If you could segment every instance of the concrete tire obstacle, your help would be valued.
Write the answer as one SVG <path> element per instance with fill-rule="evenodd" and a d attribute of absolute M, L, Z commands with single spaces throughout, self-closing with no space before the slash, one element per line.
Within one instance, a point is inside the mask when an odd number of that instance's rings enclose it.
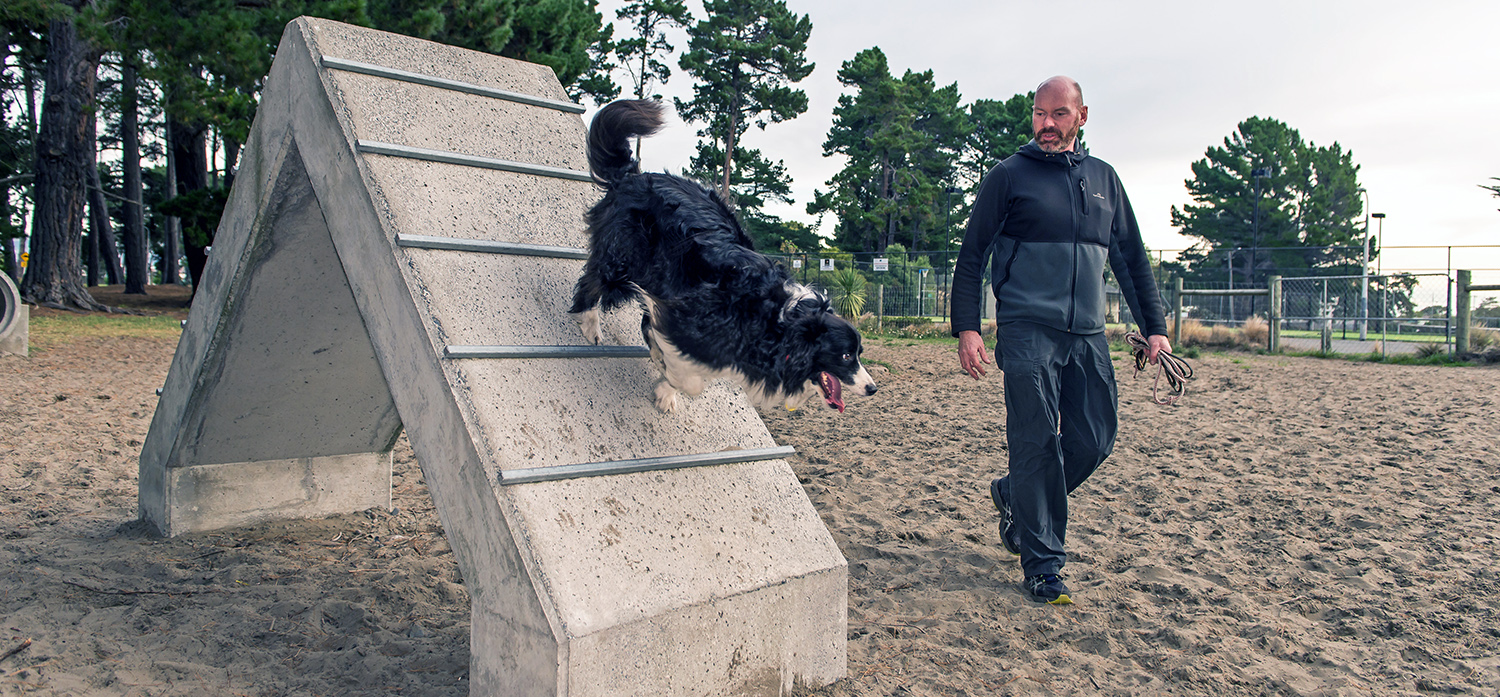
<path fill-rule="evenodd" d="M 0 273 L 0 355 L 13 354 L 24 356 L 29 356 L 29 308 L 21 299 L 18 289 L 7 275 Z"/>
<path fill-rule="evenodd" d="M 639 314 L 618 312 L 603 325 L 607 347 L 586 347 L 566 310 L 586 242 L 583 213 L 599 195 L 587 175 L 581 114 L 546 67 L 318 19 L 291 22 L 278 48 L 239 171 L 140 458 L 140 516 L 165 535 L 390 506 L 391 450 L 405 428 L 472 599 L 470 693 L 477 695 L 778 695 L 798 684 L 828 684 L 846 673 L 847 565 L 758 414 L 735 389 L 721 384 L 664 416 L 650 402 L 655 377 L 639 341 Z"/>

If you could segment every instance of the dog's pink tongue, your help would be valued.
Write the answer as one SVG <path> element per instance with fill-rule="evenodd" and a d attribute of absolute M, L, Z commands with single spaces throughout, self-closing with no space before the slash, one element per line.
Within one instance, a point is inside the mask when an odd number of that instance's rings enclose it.
<path fill-rule="evenodd" d="M 831 408 L 837 408 L 842 414 L 845 409 L 845 404 L 841 398 L 841 383 L 837 378 L 826 372 L 820 373 L 820 385 L 825 396 L 825 400 Z"/>

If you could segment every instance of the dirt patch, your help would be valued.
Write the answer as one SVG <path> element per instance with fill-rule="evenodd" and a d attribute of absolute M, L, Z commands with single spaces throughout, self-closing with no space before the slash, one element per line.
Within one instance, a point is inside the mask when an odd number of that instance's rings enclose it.
<path fill-rule="evenodd" d="M 1500 576 L 1497 571 L 1500 369 L 1400 366 L 1300 358 L 1206 355 L 1186 397 L 1171 409 L 1149 403 L 1149 380 L 1133 380 L 1119 354 L 1123 430 L 1114 456 L 1073 498 L 1067 575 L 1079 604 L 1063 608 L 1032 604 L 1018 590 L 1019 565 L 1000 548 L 986 484 L 1004 463 L 1003 405 L 998 373 L 977 384 L 958 372 L 954 348 L 940 344 L 875 341 L 868 352 L 882 391 L 839 414 L 823 409 L 765 414 L 777 441 L 799 448 L 791 464 L 850 564 L 849 677 L 816 695 L 1314 695 L 1495 694 L 1500 687 Z M 0 357 L 0 654 L 32 642 L 0 662 L 0 695 L 467 695 L 469 602 L 406 440 L 398 443 L 394 493 L 397 509 L 156 540 L 136 525 L 136 460 L 175 346 L 174 339 L 74 333 L 28 358 Z"/>

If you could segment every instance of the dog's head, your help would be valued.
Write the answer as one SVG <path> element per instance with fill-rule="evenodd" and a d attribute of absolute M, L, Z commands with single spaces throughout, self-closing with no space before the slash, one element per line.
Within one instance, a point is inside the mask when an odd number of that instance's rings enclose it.
<path fill-rule="evenodd" d="M 874 395 L 878 387 L 861 363 L 862 343 L 860 334 L 850 322 L 821 307 L 815 308 L 815 300 L 803 300 L 797 310 L 788 313 L 788 325 L 786 333 L 787 371 L 783 376 L 783 383 L 788 392 L 787 407 L 795 409 L 819 392 L 829 407 L 844 411 L 843 386 L 853 386 L 855 394 Z"/>

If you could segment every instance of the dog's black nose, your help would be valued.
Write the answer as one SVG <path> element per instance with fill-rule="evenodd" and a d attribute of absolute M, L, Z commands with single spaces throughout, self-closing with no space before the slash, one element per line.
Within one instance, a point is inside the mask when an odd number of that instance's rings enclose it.
<path fill-rule="evenodd" d="M 866 386 L 866 395 L 873 395 L 878 391 L 878 386 L 874 384 L 870 384 Z"/>

